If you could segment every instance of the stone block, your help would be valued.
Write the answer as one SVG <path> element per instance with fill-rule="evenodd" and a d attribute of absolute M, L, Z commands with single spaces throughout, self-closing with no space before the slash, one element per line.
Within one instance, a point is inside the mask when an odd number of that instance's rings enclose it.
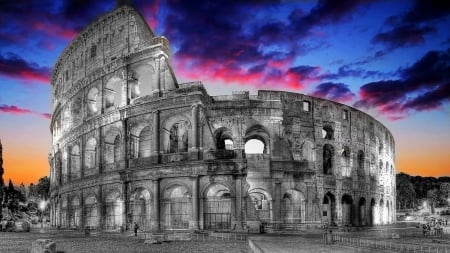
<path fill-rule="evenodd" d="M 31 253 L 56 253 L 56 243 L 49 239 L 38 239 L 32 243 L 32 246 Z"/>

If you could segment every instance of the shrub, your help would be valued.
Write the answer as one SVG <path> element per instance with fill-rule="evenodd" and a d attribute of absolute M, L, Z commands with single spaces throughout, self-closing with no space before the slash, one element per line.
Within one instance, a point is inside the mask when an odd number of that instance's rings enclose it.
<path fill-rule="evenodd" d="M 28 232 L 30 232 L 31 228 L 31 226 L 29 222 L 27 221 L 23 221 L 22 223 L 22 227 L 23 231 Z"/>

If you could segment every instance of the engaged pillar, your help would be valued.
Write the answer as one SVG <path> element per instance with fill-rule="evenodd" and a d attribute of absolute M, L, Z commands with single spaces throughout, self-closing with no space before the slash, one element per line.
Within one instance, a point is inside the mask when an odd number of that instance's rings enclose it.
<path fill-rule="evenodd" d="M 199 228 L 199 188 L 198 190 L 199 184 L 199 179 L 200 178 L 196 177 L 192 179 L 192 215 L 190 223 L 190 229 L 198 230 Z"/>
<path fill-rule="evenodd" d="M 152 231 L 157 232 L 160 230 L 160 197 L 159 188 L 160 183 L 159 179 L 155 179 L 154 181 L 153 179 L 153 216 L 151 220 L 151 223 Z"/>

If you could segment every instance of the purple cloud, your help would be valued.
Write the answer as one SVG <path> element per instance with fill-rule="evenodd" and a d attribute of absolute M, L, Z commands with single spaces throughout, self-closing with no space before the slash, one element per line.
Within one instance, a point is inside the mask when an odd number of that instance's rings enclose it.
<path fill-rule="evenodd" d="M 407 11 L 404 15 L 398 16 L 392 16 L 387 19 L 385 23 L 389 28 L 375 35 L 372 40 L 372 43 L 378 43 L 386 45 L 390 49 L 408 46 L 414 46 L 422 44 L 426 41 L 424 37 L 436 31 L 430 24 L 434 21 L 440 19 L 450 16 L 450 5 L 445 1 L 430 1 L 416 0 L 409 11 Z"/>
<path fill-rule="evenodd" d="M 449 101 L 450 95 L 449 89 L 450 79 L 449 72 L 450 74 L 450 48 L 445 51 L 430 51 L 415 63 L 409 67 L 398 70 L 401 78 L 397 80 L 387 80 L 368 83 L 362 86 L 359 91 L 360 99 L 354 106 L 368 108 L 376 108 L 381 112 L 386 114 L 390 117 L 397 119 L 405 116 L 412 111 L 421 111 L 439 108 L 444 103 Z"/>
<path fill-rule="evenodd" d="M 45 83 L 49 84 L 49 79 L 50 69 L 47 67 L 42 67 L 37 64 L 32 62 L 28 62 L 21 58 L 17 55 L 12 53 L 8 53 L 5 55 L 0 54 L 0 76 L 17 79 L 26 82 L 36 82 Z"/>
<path fill-rule="evenodd" d="M 328 99 L 340 102 L 348 102 L 353 100 L 355 96 L 355 94 L 349 89 L 348 85 L 341 83 L 336 83 L 329 82 L 325 83 L 322 83 L 318 85 L 315 89 L 312 94 L 314 96 Z"/>

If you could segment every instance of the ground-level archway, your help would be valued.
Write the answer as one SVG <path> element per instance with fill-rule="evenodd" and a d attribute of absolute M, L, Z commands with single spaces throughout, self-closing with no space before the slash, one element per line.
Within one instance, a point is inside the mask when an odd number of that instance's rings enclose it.
<path fill-rule="evenodd" d="M 364 197 L 361 197 L 359 201 L 358 216 L 358 222 L 360 226 L 365 226 L 367 225 L 366 208 L 366 201 Z"/>
<path fill-rule="evenodd" d="M 177 185 L 165 190 L 164 195 L 163 205 L 164 211 L 164 229 L 189 229 L 189 222 L 191 215 L 192 209 L 191 198 L 191 194 L 185 186 Z"/>
<path fill-rule="evenodd" d="M 143 188 L 138 188 L 140 189 L 135 190 L 130 199 L 131 223 L 137 223 L 140 229 L 147 231 L 151 228 L 151 197 L 149 191 Z"/>
<path fill-rule="evenodd" d="M 341 201 L 342 217 L 342 224 L 345 225 L 353 225 L 354 212 L 353 211 L 353 201 L 352 197 L 348 194 L 344 194 L 342 197 Z"/>
<path fill-rule="evenodd" d="M 323 206 L 322 217 L 323 222 L 329 225 L 336 225 L 337 214 L 336 211 L 336 199 L 334 195 L 329 192 L 324 195 L 324 197 L 322 203 Z"/>
<path fill-rule="evenodd" d="M 372 198 L 371 200 L 369 214 L 369 225 L 372 226 L 376 224 L 376 204 L 375 199 Z"/>
<path fill-rule="evenodd" d="M 282 203 L 282 217 L 284 222 L 287 223 L 300 223 L 305 220 L 305 199 L 303 195 L 300 191 L 291 189 L 286 192 L 283 196 Z"/>
<path fill-rule="evenodd" d="M 106 215 L 105 218 L 105 229 L 110 230 L 114 230 L 120 228 L 122 225 L 123 205 L 123 201 L 122 201 L 120 196 L 120 192 L 116 191 L 109 194 L 108 194 L 105 200 Z"/>
<path fill-rule="evenodd" d="M 204 197 L 203 215 L 204 221 L 204 229 L 231 229 L 231 194 L 228 188 L 221 184 L 215 184 L 210 186 Z"/>
<path fill-rule="evenodd" d="M 99 219 L 98 210 L 97 200 L 95 196 L 91 195 L 92 196 L 87 197 L 84 202 L 84 212 L 85 222 L 85 226 L 92 227 L 98 227 L 99 223 Z"/>

